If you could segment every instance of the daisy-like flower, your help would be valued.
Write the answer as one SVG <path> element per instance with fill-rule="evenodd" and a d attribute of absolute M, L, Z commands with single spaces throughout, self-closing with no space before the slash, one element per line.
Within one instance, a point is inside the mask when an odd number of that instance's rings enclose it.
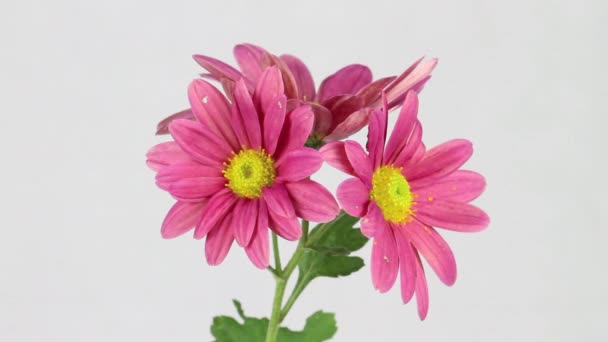
<path fill-rule="evenodd" d="M 468 203 L 479 196 L 485 188 L 485 179 L 477 173 L 458 169 L 469 159 L 473 150 L 470 142 L 462 139 L 449 141 L 427 151 L 421 141 L 422 129 L 417 117 L 418 101 L 416 92 L 410 91 L 407 95 L 393 131 L 390 137 L 386 142 L 387 116 L 387 105 L 385 100 L 382 109 L 373 111 L 370 122 L 367 147 L 368 153 L 355 141 L 333 142 L 321 147 L 321 154 L 329 164 L 353 176 L 339 185 L 337 192 L 338 201 L 346 212 L 361 219 L 362 233 L 373 239 L 371 269 L 373 286 L 381 292 L 386 292 L 391 288 L 400 274 L 402 300 L 405 304 L 416 294 L 419 318 L 425 319 L 428 309 L 428 291 L 424 270 L 419 255 L 423 256 L 442 282 L 449 286 L 456 281 L 456 263 L 451 249 L 434 227 L 463 232 L 476 232 L 484 229 L 489 223 L 489 218 L 482 210 Z"/>
<path fill-rule="evenodd" d="M 269 260 L 269 228 L 287 240 L 296 240 L 302 235 L 298 217 L 317 222 L 331 221 L 339 213 L 339 207 L 329 191 L 308 177 L 321 167 L 322 159 L 318 151 L 304 146 L 313 125 L 313 114 L 309 106 L 300 106 L 288 112 L 281 74 L 277 67 L 269 67 L 261 74 L 252 96 L 244 80 L 237 80 L 232 87 L 233 102 L 229 102 L 222 93 L 204 80 L 194 80 L 189 87 L 189 100 L 196 120 L 175 119 L 168 128 L 174 140 L 157 145 L 148 152 L 148 165 L 157 172 L 156 181 L 159 187 L 169 192 L 177 201 L 166 216 L 161 229 L 162 237 L 174 238 L 194 228 L 194 237 L 198 239 L 206 237 L 205 253 L 208 264 L 217 265 L 223 261 L 235 239 L 258 268 L 267 268 Z"/>
<path fill-rule="evenodd" d="M 372 109 L 381 107 L 380 95 L 383 90 L 386 92 L 389 108 L 393 108 L 402 102 L 406 92 L 412 89 L 419 92 L 422 88 L 436 65 L 437 60 L 433 59 L 423 62 L 419 59 L 398 77 L 390 76 L 373 81 L 372 72 L 368 67 L 360 64 L 351 64 L 340 69 L 322 81 L 318 90 L 315 89 L 315 83 L 307 66 L 297 57 L 290 55 L 282 55 L 278 57 L 253 44 L 239 44 L 234 47 L 234 55 L 240 70 L 214 58 L 202 55 L 195 55 L 194 59 L 210 73 L 202 75 L 221 82 L 226 93 L 230 95 L 233 82 L 243 78 L 249 90 L 253 92 L 256 84 L 265 69 L 270 66 L 276 66 L 281 70 L 289 109 L 304 103 L 310 105 L 315 115 L 315 121 L 311 136 L 314 142 L 326 142 L 344 139 L 367 125 Z M 157 128 L 157 134 L 167 133 L 168 123 L 177 118 L 194 118 L 190 110 L 184 110 L 169 117 L 160 122 Z"/>

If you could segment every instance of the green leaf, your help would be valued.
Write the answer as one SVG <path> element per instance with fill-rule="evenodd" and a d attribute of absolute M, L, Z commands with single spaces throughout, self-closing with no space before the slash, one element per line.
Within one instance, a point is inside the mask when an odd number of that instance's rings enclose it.
<path fill-rule="evenodd" d="M 306 251 L 299 264 L 299 273 L 298 282 L 295 288 L 302 289 L 311 281 L 318 276 L 333 277 L 346 276 L 357 271 L 365 265 L 363 261 L 360 257 L 347 256 L 351 253 L 363 247 L 368 240 L 366 237 L 361 234 L 360 229 L 354 229 L 353 225 L 357 223 L 358 219 L 342 212 L 336 219 L 328 223 L 316 226 L 311 232 L 309 238 Z"/>
<path fill-rule="evenodd" d="M 337 218 L 330 222 L 316 226 L 310 233 L 309 241 L 306 247 L 325 254 L 342 255 L 347 255 L 363 247 L 368 240 L 366 237 L 361 234 L 360 229 L 353 229 L 354 224 L 358 222 L 359 219 L 342 212 Z"/>
<path fill-rule="evenodd" d="M 216 338 L 216 342 L 264 342 L 269 321 L 267 318 L 255 318 L 246 316 L 239 301 L 233 300 L 235 306 L 239 315 L 243 319 L 243 323 L 239 323 L 236 319 L 228 316 L 219 316 L 214 318 L 211 328 L 212 335 Z M 277 342 L 320 342 L 328 340 L 334 335 L 337 330 L 334 314 L 318 311 L 312 315 L 307 319 L 303 330 L 299 331 L 294 331 L 284 327 L 281 327 L 278 332 Z"/>

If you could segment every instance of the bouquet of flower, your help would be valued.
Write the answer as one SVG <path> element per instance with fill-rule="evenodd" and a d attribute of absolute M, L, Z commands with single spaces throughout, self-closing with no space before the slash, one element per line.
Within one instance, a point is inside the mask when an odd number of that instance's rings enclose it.
<path fill-rule="evenodd" d="M 422 258 L 445 285 L 452 285 L 456 279 L 456 266 L 453 252 L 435 228 L 464 232 L 476 232 L 485 229 L 490 220 L 482 210 L 470 204 L 485 189 L 485 180 L 480 174 L 459 168 L 473 155 L 472 143 L 463 139 L 454 139 L 427 150 L 422 140 L 422 127 L 418 117 L 418 94 L 430 78 L 438 60 L 418 60 L 400 75 L 374 79 L 369 68 L 359 64 L 348 65 L 326 78 L 317 89 L 306 65 L 294 55 L 277 56 L 253 44 L 240 44 L 233 49 L 239 69 L 211 57 L 199 55 L 193 57 L 207 72 L 191 83 L 188 89 L 190 108 L 172 115 L 158 124 L 157 134 L 170 133 L 172 140 L 153 146 L 147 154 L 147 165 L 156 172 L 156 184 L 176 199 L 161 226 L 162 238 L 174 238 L 193 230 L 194 239 L 205 239 L 205 256 L 209 265 L 218 265 L 223 261 L 234 242 L 243 248 L 254 267 L 268 270 L 277 282 L 270 318 L 247 317 L 238 301 L 235 305 L 242 322 L 227 316 L 215 317 L 211 330 L 217 341 L 324 341 L 331 338 L 337 329 L 333 314 L 319 311 L 308 318 L 302 331 L 292 331 L 280 325 L 306 286 L 317 277 L 342 277 L 357 271 L 365 265 L 363 259 L 352 254 L 372 239 L 370 266 L 373 287 L 382 293 L 391 290 L 399 275 L 402 301 L 407 304 L 415 294 L 420 319 L 425 319 L 428 309 L 428 290 Z M 310 178 L 325 163 L 352 177 L 339 184 L 335 196 L 322 185 Z M 297 242 L 297 248 L 287 263 L 280 261 L 278 238 Z M 364 148 L 359 142 L 345 139 L 367 126 L 368 133 Z M 400 107 L 392 132 L 387 132 L 388 112 Z M 297 270 L 298 275 L 290 294 L 286 296 L 287 284 Z M 270 265 L 271 247 L 275 261 Z M 221 85 L 221 91 L 209 81 Z M 312 228 L 309 222 L 319 223 Z"/>

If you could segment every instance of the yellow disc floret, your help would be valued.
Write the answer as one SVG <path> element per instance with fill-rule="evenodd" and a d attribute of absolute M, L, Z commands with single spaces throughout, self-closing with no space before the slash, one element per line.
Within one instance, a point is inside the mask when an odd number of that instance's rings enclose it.
<path fill-rule="evenodd" d="M 403 223 L 410 220 L 412 212 L 411 208 L 413 203 L 413 194 L 411 193 L 409 184 L 405 178 L 401 173 L 402 168 L 390 166 L 381 166 L 373 173 L 372 184 L 372 190 L 370 194 L 370 198 L 375 201 L 381 210 L 385 219 L 394 223 Z"/>
<path fill-rule="evenodd" d="M 260 197 L 262 188 L 273 184 L 276 174 L 273 158 L 263 150 L 243 149 L 228 160 L 225 164 L 226 168 L 222 171 L 228 182 L 227 186 L 239 197 L 254 198 Z"/>

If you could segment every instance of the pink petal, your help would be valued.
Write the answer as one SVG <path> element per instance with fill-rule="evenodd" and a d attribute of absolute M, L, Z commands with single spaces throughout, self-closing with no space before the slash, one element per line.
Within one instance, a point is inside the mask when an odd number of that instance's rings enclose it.
<path fill-rule="evenodd" d="M 239 44 L 234 47 L 233 53 L 237 63 L 245 76 L 255 84 L 260 77 L 264 69 L 264 65 L 262 63 L 262 58 L 265 52 L 262 48 L 251 44 Z"/>
<path fill-rule="evenodd" d="M 368 210 L 366 215 L 361 219 L 361 230 L 362 234 L 369 238 L 374 237 L 378 231 L 382 231 L 385 229 L 389 229 L 380 208 L 377 205 L 374 201 L 370 201 L 368 206 Z"/>
<path fill-rule="evenodd" d="M 194 55 L 193 57 L 196 62 L 208 71 L 213 76 L 218 79 L 227 78 L 233 81 L 237 81 L 242 78 L 241 72 L 227 64 L 221 61 L 208 56 L 200 55 Z"/>
<path fill-rule="evenodd" d="M 277 161 L 275 165 L 277 173 L 277 177 L 274 181 L 281 182 L 294 182 L 308 177 L 320 169 L 322 165 L 323 160 L 319 152 L 313 148 L 302 147 L 301 148 L 292 150 L 282 155 Z"/>
<path fill-rule="evenodd" d="M 157 128 L 156 135 L 160 135 L 167 134 L 169 133 L 168 128 L 170 122 L 176 119 L 183 119 L 194 120 L 194 114 L 193 114 L 191 109 L 186 109 L 174 114 L 173 114 L 168 117 L 167 117 L 161 121 L 157 124 Z"/>
<path fill-rule="evenodd" d="M 267 204 L 268 210 L 271 214 L 274 214 L 285 217 L 295 217 L 295 210 L 292 204 L 287 191 L 284 185 L 276 182 L 273 186 L 269 187 L 264 187 L 262 190 L 263 198 Z"/>
<path fill-rule="evenodd" d="M 334 96 L 345 94 L 354 94 L 372 81 L 372 74 L 369 68 L 363 65 L 357 64 L 351 64 L 339 70 L 325 79 L 321 84 L 319 90 L 317 101 L 321 102 Z"/>
<path fill-rule="evenodd" d="M 225 258 L 229 251 L 234 239 L 233 231 L 231 226 L 232 222 L 232 215 L 230 214 L 225 216 L 218 226 L 211 230 L 207 236 L 205 244 L 205 256 L 209 265 L 219 265 Z"/>
<path fill-rule="evenodd" d="M 415 88 L 419 89 L 419 83 L 427 78 L 433 70 L 437 63 L 437 59 L 433 58 L 421 64 L 422 59 L 418 60 L 396 79 L 392 84 L 387 87 L 385 91 L 387 95 L 389 109 L 392 108 L 402 102 L 407 92 Z"/>
<path fill-rule="evenodd" d="M 291 72 L 295 80 L 298 90 L 299 98 L 305 101 L 311 101 L 315 100 L 315 87 L 313 79 L 311 74 L 306 66 L 301 60 L 294 56 L 290 55 L 283 55 L 279 57 L 287 66 Z"/>
<path fill-rule="evenodd" d="M 281 135 L 274 155 L 278 157 L 291 150 L 303 147 L 307 140 L 311 132 L 314 121 L 314 115 L 310 107 L 311 106 L 301 106 L 287 114 Z"/>
<path fill-rule="evenodd" d="M 286 96 L 281 94 L 275 97 L 264 111 L 263 131 L 264 139 L 264 148 L 268 154 L 273 155 L 276 150 L 276 148 L 286 115 Z"/>
<path fill-rule="evenodd" d="M 270 210 L 268 211 L 269 221 L 269 225 L 272 230 L 281 237 L 287 240 L 292 241 L 298 240 L 302 234 L 300 223 L 298 219 L 295 215 L 291 217 L 286 217 L 280 216 Z"/>
<path fill-rule="evenodd" d="M 272 65 L 276 65 L 279 69 L 283 78 L 284 93 L 288 99 L 298 98 L 298 89 L 296 81 L 294 76 L 285 62 L 284 62 L 278 57 L 271 54 L 266 54 L 266 58 L 269 66 Z"/>
<path fill-rule="evenodd" d="M 146 155 L 147 158 L 146 163 L 151 169 L 157 172 L 166 166 L 178 163 L 191 162 L 192 158 L 185 152 L 181 149 L 177 143 L 171 141 L 158 144 L 151 148 Z"/>
<path fill-rule="evenodd" d="M 426 317 L 428 312 L 429 300 L 427 283 L 424 271 L 422 264 L 418 255 L 416 255 L 416 266 L 417 272 L 416 283 L 416 298 L 419 318 L 423 321 Z"/>
<path fill-rule="evenodd" d="M 341 140 L 350 136 L 357 132 L 367 125 L 369 121 L 370 114 L 372 110 L 371 108 L 363 108 L 351 114 L 343 121 L 338 124 L 323 140 L 327 142 Z"/>
<path fill-rule="evenodd" d="M 460 167 L 469 159 L 473 152 L 472 144 L 468 140 L 460 139 L 456 139 L 444 143 L 433 148 L 426 152 L 422 160 L 408 168 L 404 168 L 403 173 L 407 180 L 411 183 L 419 181 L 419 186 L 426 184 L 435 179 L 448 175 Z"/>
<path fill-rule="evenodd" d="M 377 231 L 374 237 L 372 249 L 371 263 L 372 281 L 375 288 L 382 293 L 386 292 L 391 289 L 396 280 L 399 266 L 399 261 L 396 244 L 392 229 L 386 228 L 381 231 Z"/>
<path fill-rule="evenodd" d="M 344 210 L 351 216 L 360 217 L 364 216 L 367 212 L 369 203 L 370 189 L 358 178 L 349 178 L 341 183 L 338 187 L 336 193 L 338 201 Z"/>
<path fill-rule="evenodd" d="M 367 186 L 371 187 L 372 170 L 372 166 L 369 158 L 359 143 L 351 140 L 344 141 L 344 148 L 348 159 L 353 168 L 354 172 Z"/>
<path fill-rule="evenodd" d="M 254 102 L 258 110 L 262 111 L 271 106 L 276 104 L 275 98 L 280 95 L 284 95 L 284 86 L 281 73 L 276 65 L 265 69 L 256 86 L 255 92 L 253 96 Z"/>
<path fill-rule="evenodd" d="M 225 187 L 226 180 L 222 175 L 220 170 L 207 166 L 195 163 L 182 163 L 168 166 L 160 170 L 156 177 L 157 184 L 160 188 L 170 192 L 172 196 L 176 197 L 177 199 L 186 201 L 199 200 L 214 194 Z"/>
<path fill-rule="evenodd" d="M 269 224 L 268 219 L 268 215 L 264 201 L 259 201 L 259 212 L 257 216 L 256 228 L 250 243 L 245 249 L 246 254 L 255 266 L 261 269 L 267 268 L 269 264 L 269 235 L 268 228 Z"/>
<path fill-rule="evenodd" d="M 203 238 L 210 231 L 217 226 L 222 219 L 233 207 L 237 199 L 230 189 L 224 188 L 211 197 L 203 214 L 197 226 L 194 234 L 194 238 L 199 239 Z"/>
<path fill-rule="evenodd" d="M 324 106 L 312 103 L 309 103 L 310 107 L 311 107 L 314 114 L 314 121 L 313 134 L 317 134 L 322 137 L 327 135 L 332 123 L 332 113 Z"/>
<path fill-rule="evenodd" d="M 335 127 L 346 120 L 350 116 L 354 113 L 364 108 L 364 99 L 358 96 L 354 95 L 348 95 L 344 96 L 338 96 L 339 100 L 334 102 L 335 97 L 321 104 L 330 110 L 332 114 L 332 128 L 335 129 Z"/>
<path fill-rule="evenodd" d="M 368 137 L 367 148 L 372 166 L 375 169 L 381 165 L 383 158 L 384 143 L 386 138 L 387 118 L 387 113 L 386 108 L 371 111 L 372 112 L 368 130 Z"/>
<path fill-rule="evenodd" d="M 344 147 L 344 142 L 340 141 L 336 141 L 334 142 L 330 142 L 321 147 L 319 150 L 323 159 L 331 166 L 341 171 L 351 175 L 355 175 L 353 168 L 346 154 Z"/>
<path fill-rule="evenodd" d="M 456 280 L 457 272 L 456 264 L 453 253 L 445 240 L 438 234 L 436 230 L 429 226 L 424 225 L 415 220 L 410 222 L 403 228 L 404 232 L 404 236 L 409 236 L 413 245 L 424 257 L 442 282 L 449 286 L 453 285 Z"/>
<path fill-rule="evenodd" d="M 261 147 L 261 136 L 260 119 L 253 103 L 250 95 L 243 80 L 238 80 L 235 85 L 234 92 L 235 103 L 237 110 L 233 112 L 233 126 L 241 144 L 247 147 L 256 149 Z"/>
<path fill-rule="evenodd" d="M 395 236 L 399 258 L 400 271 L 401 295 L 403 303 L 408 303 L 414 295 L 416 283 L 416 261 L 417 255 L 408 238 L 403 233 L 404 227 L 393 226 L 393 231 L 395 232 Z"/>
<path fill-rule="evenodd" d="M 417 120 L 418 104 L 418 97 L 416 93 L 412 91 L 409 91 L 404 102 L 390 137 L 388 140 L 384 153 L 384 158 L 388 163 L 393 162 L 397 159 L 398 154 L 404 149 L 411 135 Z"/>
<path fill-rule="evenodd" d="M 433 183 L 425 185 L 421 187 L 413 187 L 412 191 L 417 194 L 420 201 L 425 201 L 432 200 L 436 198 L 456 202 L 469 202 L 475 199 L 484 191 L 486 183 L 484 177 L 476 172 L 464 170 L 458 170 L 443 178 L 437 179 Z"/>
<path fill-rule="evenodd" d="M 256 219 L 259 212 L 258 204 L 259 200 L 255 199 L 240 198 L 237 201 L 232 212 L 233 214 L 233 227 L 236 240 L 239 245 L 243 247 L 249 245 L 256 228 Z"/>
<path fill-rule="evenodd" d="M 231 111 L 230 106 L 223 94 L 213 86 L 204 80 L 197 79 L 191 82 L 188 91 L 188 95 L 192 110 L 199 122 L 207 126 L 217 135 L 225 140 L 234 150 L 240 147 L 232 128 L 231 117 Z"/>
<path fill-rule="evenodd" d="M 206 205 L 206 201 L 202 201 L 193 203 L 178 201 L 171 208 L 163 221 L 161 229 L 161 234 L 164 239 L 169 239 L 177 237 L 187 232 L 196 226 L 196 224 L 200 218 Z"/>
<path fill-rule="evenodd" d="M 489 217 L 484 211 L 475 206 L 469 204 L 458 202 L 447 201 L 439 199 L 435 199 L 431 201 L 423 201 L 417 202 L 415 209 L 417 218 L 425 224 L 450 230 L 465 232 L 477 232 L 485 229 L 489 223 Z"/>
<path fill-rule="evenodd" d="M 169 127 L 172 136 L 178 145 L 195 160 L 203 164 L 215 167 L 220 169 L 223 168 L 222 163 L 227 159 L 231 151 L 231 147 L 227 143 L 206 127 L 197 122 L 181 119 L 172 122 Z M 208 147 L 213 146 L 213 148 Z"/>
<path fill-rule="evenodd" d="M 381 78 L 371 83 L 358 91 L 356 95 L 363 100 L 364 105 L 367 106 L 375 101 L 380 99 L 381 91 L 397 77 L 391 76 L 389 77 Z"/>
<path fill-rule="evenodd" d="M 338 214 L 340 209 L 336 201 L 328 190 L 320 184 L 314 181 L 308 179 L 304 179 L 297 182 L 286 183 L 285 186 L 292 200 L 295 209 L 296 215 L 306 220 L 317 222 L 327 222 L 333 220 Z"/>
<path fill-rule="evenodd" d="M 409 166 L 414 165 L 423 157 L 426 151 L 422 141 L 423 130 L 420 121 L 416 120 L 410 136 L 406 143 L 399 150 L 399 146 L 393 154 L 393 158 L 386 159 L 386 162 L 395 165 L 403 166 L 405 168 L 409 168 Z M 388 155 L 385 150 L 385 158 L 387 158 Z"/>

